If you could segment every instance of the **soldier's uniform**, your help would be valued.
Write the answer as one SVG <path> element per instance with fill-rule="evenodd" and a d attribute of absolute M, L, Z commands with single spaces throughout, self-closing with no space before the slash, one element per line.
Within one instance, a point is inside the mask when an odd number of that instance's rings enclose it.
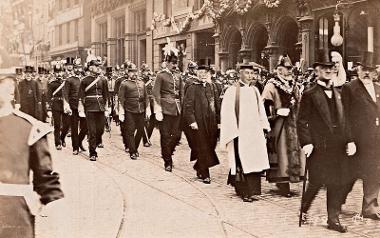
<path fill-rule="evenodd" d="M 161 142 L 161 149 L 162 157 L 164 161 L 164 165 L 167 171 L 171 171 L 172 163 L 172 155 L 181 135 L 180 122 L 180 118 L 183 90 L 183 86 L 182 81 L 179 75 L 171 72 L 167 69 L 164 69 L 158 73 L 155 82 L 153 90 L 153 94 L 155 99 L 155 104 L 156 108 L 155 112 L 160 111 L 163 115 L 163 119 L 160 126 Z"/>
<path fill-rule="evenodd" d="M 101 143 L 101 138 L 104 132 L 105 120 L 104 112 L 106 111 L 106 105 L 108 98 L 108 89 L 106 80 L 102 77 L 99 77 L 98 75 L 91 73 L 91 74 L 83 78 L 80 84 L 79 96 L 80 100 L 83 104 L 86 115 L 88 131 L 89 143 L 89 147 L 90 159 L 94 161 L 97 157 L 96 147 Z"/>
<path fill-rule="evenodd" d="M 145 126 L 143 136 L 143 142 L 145 147 L 150 147 L 151 145 L 150 138 L 153 132 L 154 127 L 158 124 L 155 118 L 154 109 L 154 101 L 153 92 L 154 78 L 149 68 L 146 64 L 144 64 L 141 69 L 142 73 L 141 78 L 145 84 L 146 89 L 149 100 L 149 106 L 151 113 L 150 117 L 146 119 Z M 148 72 L 144 74 L 143 72 Z"/>
<path fill-rule="evenodd" d="M 123 76 L 123 75 L 120 74 L 120 77 L 116 79 L 114 91 L 115 91 L 115 98 L 117 115 L 121 114 L 120 113 L 120 110 L 122 106 L 118 97 L 118 93 L 122 82 L 128 79 L 128 75 L 127 74 Z M 120 129 L 122 137 L 125 150 L 127 152 L 129 151 L 128 144 L 128 139 L 126 133 L 125 123 L 120 123 Z M 116 120 L 119 122 L 119 119 Z"/>
<path fill-rule="evenodd" d="M 52 113 L 54 124 L 54 135 L 55 145 L 57 150 L 61 150 L 64 145 L 65 137 L 68 133 L 68 129 L 69 115 L 65 114 L 63 106 L 64 99 L 63 94 L 65 82 L 61 77 L 57 76 L 57 77 L 52 78 L 48 85 L 47 99 L 49 103 Z"/>
<path fill-rule="evenodd" d="M 87 134 L 87 123 L 85 117 L 80 117 L 78 109 L 79 103 L 79 92 L 81 80 L 81 76 L 79 71 L 77 70 L 75 74 L 70 74 L 67 78 L 65 83 L 64 92 L 64 99 L 68 104 L 70 108 L 71 112 L 70 122 L 71 132 L 71 138 L 72 142 L 73 154 L 77 155 L 80 149 L 85 150 L 82 143 L 84 139 Z M 80 59 L 77 59 L 73 62 L 75 67 L 80 67 Z M 79 134 L 77 133 L 79 128 Z"/>
<path fill-rule="evenodd" d="M 51 157 L 48 146 L 46 135 L 51 131 L 49 127 L 30 116 L 19 111 L 12 111 L 0 115 L 0 138 L 4 138 L 0 144 L 0 237 L 13 238 L 34 238 L 34 217 L 31 213 L 33 210 L 33 190 L 39 194 L 41 203 L 46 204 L 63 197 L 63 193 L 60 188 L 59 175 L 53 171 Z M 33 170 L 33 185 L 30 184 L 30 170 Z"/>
<path fill-rule="evenodd" d="M 120 123 L 125 123 L 126 134 L 128 138 L 128 143 L 129 151 L 131 159 L 135 159 L 139 156 L 138 152 L 138 148 L 144 131 L 144 121 L 145 111 L 149 103 L 149 97 L 148 99 L 145 83 L 136 77 L 137 78 L 129 78 L 121 83 L 120 88 L 118 94 L 120 103 L 122 108 L 121 113 L 125 115 L 125 121 Z M 134 64 L 131 64 L 128 69 L 129 72 L 135 71 L 136 73 L 137 69 Z M 136 136 L 134 135 L 137 130 Z"/>

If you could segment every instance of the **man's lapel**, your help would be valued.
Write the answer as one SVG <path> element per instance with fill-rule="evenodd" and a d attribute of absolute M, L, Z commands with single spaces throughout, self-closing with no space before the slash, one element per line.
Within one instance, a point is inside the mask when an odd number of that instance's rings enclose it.
<path fill-rule="evenodd" d="M 332 124 L 330 112 L 325 94 L 321 87 L 317 85 L 314 92 L 312 97 L 315 104 L 321 116 L 328 127 L 329 127 L 330 131 L 332 131 Z"/>
<path fill-rule="evenodd" d="M 361 80 L 357 79 L 357 90 L 354 90 L 357 92 L 357 96 L 362 97 L 364 97 L 371 105 L 376 107 L 377 106 L 368 92 L 363 83 Z M 376 86 L 374 83 L 375 91 L 376 93 Z M 377 92 L 376 95 L 378 94 Z"/>
<path fill-rule="evenodd" d="M 335 99 L 337 112 L 338 113 L 338 117 L 340 125 L 344 125 L 345 121 L 344 120 L 343 103 L 342 102 L 341 93 L 335 88 L 333 88 L 333 95 Z"/>

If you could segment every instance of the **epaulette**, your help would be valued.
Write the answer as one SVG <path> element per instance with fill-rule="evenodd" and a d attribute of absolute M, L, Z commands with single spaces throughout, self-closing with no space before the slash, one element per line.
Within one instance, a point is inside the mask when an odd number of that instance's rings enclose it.
<path fill-rule="evenodd" d="M 53 128 L 46 124 L 27 114 L 17 110 L 14 110 L 13 113 L 17 116 L 22 118 L 29 122 L 32 126 L 28 139 L 28 145 L 31 146 L 34 144 L 43 137 L 53 131 Z"/>

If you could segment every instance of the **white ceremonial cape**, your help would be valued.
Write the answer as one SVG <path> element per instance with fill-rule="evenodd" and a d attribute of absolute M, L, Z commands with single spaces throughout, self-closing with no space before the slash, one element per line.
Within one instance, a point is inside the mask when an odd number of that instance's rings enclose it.
<path fill-rule="evenodd" d="M 239 154 L 244 174 L 263 171 L 270 168 L 266 145 L 266 140 L 264 134 L 263 129 L 270 131 L 270 126 L 265 111 L 264 105 L 257 87 L 240 86 L 239 128 L 238 128 L 235 110 L 235 104 L 236 86 L 232 86 L 227 89 L 224 95 L 221 108 L 221 126 L 220 145 L 223 149 L 227 149 L 230 169 L 232 175 L 236 175 L 236 166 L 233 140 L 237 137 L 239 138 L 238 144 Z"/>

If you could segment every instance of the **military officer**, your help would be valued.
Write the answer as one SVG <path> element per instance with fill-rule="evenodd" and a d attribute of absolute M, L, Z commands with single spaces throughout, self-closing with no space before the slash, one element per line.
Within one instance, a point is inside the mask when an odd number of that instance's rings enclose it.
<path fill-rule="evenodd" d="M 153 93 L 155 101 L 155 107 L 156 119 L 161 122 L 160 126 L 161 144 L 161 152 L 164 163 L 165 170 L 171 173 L 173 164 L 172 155 L 179 140 L 181 135 L 180 123 L 181 115 L 181 110 L 183 94 L 183 83 L 177 69 L 178 65 L 178 50 L 169 43 L 163 48 L 165 57 L 164 62 L 166 66 L 158 73 L 155 82 L 153 89 Z"/>
<path fill-rule="evenodd" d="M 10 238 L 34 238 L 34 216 L 40 207 L 63 197 L 63 193 L 60 187 L 59 176 L 52 168 L 51 155 L 49 151 L 46 135 L 51 132 L 50 128 L 29 115 L 13 109 L 11 102 L 13 98 L 15 89 L 16 79 L 8 76 L 0 76 L 0 138 L 6 138 L 1 141 L 0 146 L 0 224 L 0 236 Z M 30 182 L 30 171 L 33 171 L 33 186 Z M 40 196 L 36 198 L 33 190 Z"/>
<path fill-rule="evenodd" d="M 102 63 L 94 57 L 89 56 L 87 60 L 87 63 L 89 75 L 85 76 L 82 80 L 80 84 L 79 95 L 79 103 L 81 108 L 84 108 L 86 115 L 88 131 L 89 143 L 89 155 L 91 161 L 96 161 L 98 157 L 96 150 L 97 146 L 101 143 L 101 139 L 104 132 L 105 122 L 105 114 L 109 113 L 109 109 L 107 108 L 108 92 L 107 82 L 103 77 L 99 77 L 100 70 L 98 66 Z"/>
<path fill-rule="evenodd" d="M 132 63 L 128 65 L 128 79 L 122 82 L 118 93 L 120 102 L 122 107 L 119 116 L 121 123 L 125 123 L 126 134 L 128 138 L 128 143 L 130 158 L 134 160 L 139 157 L 138 149 L 142 136 L 144 132 L 144 121 L 145 111 L 149 117 L 150 116 L 149 99 L 147 94 L 146 87 L 144 82 L 138 78 L 138 71 L 136 65 Z"/>
<path fill-rule="evenodd" d="M 70 114 L 70 120 L 71 136 L 73 152 L 74 155 L 78 155 L 80 148 L 82 151 L 86 151 L 83 145 L 83 141 L 87 133 L 87 123 L 85 117 L 79 115 L 78 107 L 79 105 L 79 90 L 82 76 L 80 72 L 79 68 L 81 68 L 81 61 L 80 57 L 75 59 L 66 61 L 68 65 L 67 67 L 69 71 L 68 72 L 64 89 L 64 111 Z M 79 134 L 77 133 L 79 128 Z M 72 66 L 72 71 L 70 70 Z"/>

